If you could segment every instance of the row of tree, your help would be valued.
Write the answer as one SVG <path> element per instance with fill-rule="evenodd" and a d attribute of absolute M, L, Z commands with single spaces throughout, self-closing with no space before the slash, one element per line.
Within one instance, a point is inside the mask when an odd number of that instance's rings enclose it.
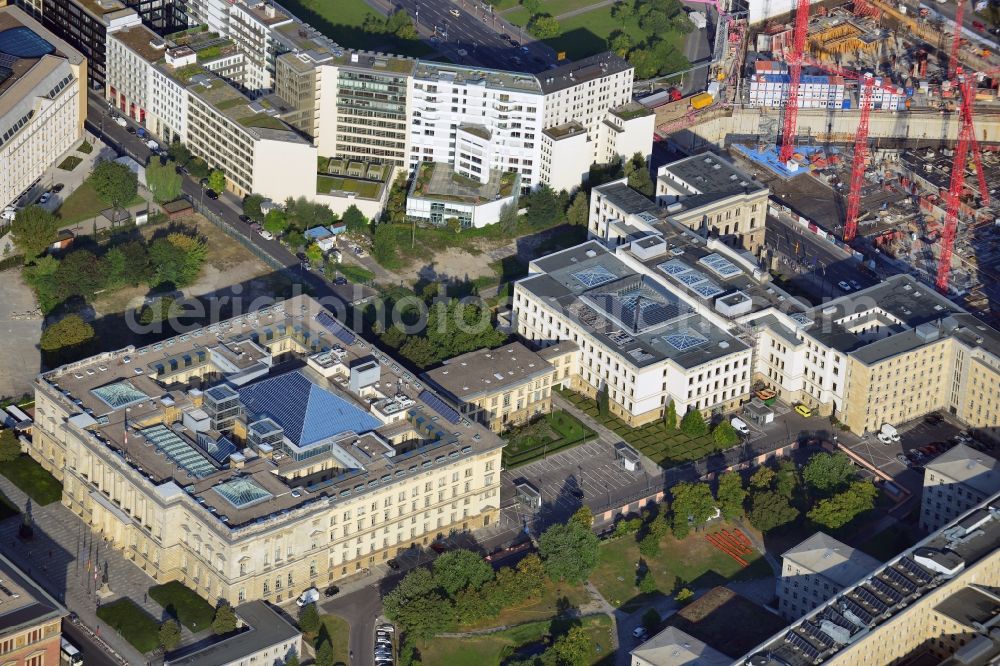
<path fill-rule="evenodd" d="M 678 39 L 670 39 L 670 35 L 684 35 L 695 29 L 682 4 L 676 0 L 620 0 L 612 6 L 612 16 L 619 21 L 620 27 L 609 35 L 607 48 L 628 60 L 635 68 L 635 77 L 642 79 L 683 71 L 690 66 L 690 62 L 676 46 Z"/>

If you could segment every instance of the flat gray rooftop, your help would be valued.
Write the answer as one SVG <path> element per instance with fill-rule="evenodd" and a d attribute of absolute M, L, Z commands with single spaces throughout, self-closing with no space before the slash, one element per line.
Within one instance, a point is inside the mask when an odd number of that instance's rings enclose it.
<path fill-rule="evenodd" d="M 553 367 L 538 354 L 518 341 L 499 348 L 476 350 L 445 361 L 443 365 L 421 375 L 425 380 L 434 385 L 459 402 L 467 402 L 481 396 L 495 393 L 551 373 Z"/>
<path fill-rule="evenodd" d="M 747 173 L 715 154 L 706 152 L 679 160 L 660 167 L 658 174 L 658 179 L 670 183 L 675 187 L 689 190 L 689 195 L 681 200 L 685 209 L 696 208 L 730 196 L 764 192 L 767 188 Z"/>
<path fill-rule="evenodd" d="M 188 648 L 176 652 L 164 662 L 165 666 L 216 666 L 220 664 L 236 663 L 244 658 L 271 647 L 292 641 L 300 636 L 299 631 L 262 601 L 253 601 L 242 604 L 235 609 L 236 614 L 247 625 L 235 634 L 221 638 L 205 646 L 200 642 Z M 286 655 L 281 653 L 278 660 L 283 660 Z"/>
<path fill-rule="evenodd" d="M 603 52 L 569 63 L 558 68 L 537 74 L 543 93 L 548 94 L 582 84 L 600 77 L 611 75 L 632 69 L 631 65 L 623 58 L 612 52 Z"/>
<path fill-rule="evenodd" d="M 610 351 L 637 367 L 642 367 L 670 359 L 682 367 L 691 368 L 749 348 L 745 345 L 698 314 L 660 283 L 650 277 L 636 273 L 596 241 L 589 241 L 578 246 L 542 258 L 532 263 L 545 273 L 522 279 L 520 285 L 579 323 Z"/>

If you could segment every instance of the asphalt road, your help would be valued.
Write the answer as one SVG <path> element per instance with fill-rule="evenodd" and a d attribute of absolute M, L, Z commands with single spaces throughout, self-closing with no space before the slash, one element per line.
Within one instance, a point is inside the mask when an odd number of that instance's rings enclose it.
<path fill-rule="evenodd" d="M 197 179 L 188 175 L 182 182 L 182 192 L 196 207 L 206 209 L 224 221 L 284 268 L 299 282 L 309 286 L 314 296 L 319 298 L 334 297 L 347 304 L 371 293 L 369 289 L 355 285 L 333 285 L 321 275 L 301 268 L 299 259 L 276 239 L 270 241 L 253 232 L 248 225 L 239 220 L 242 210 L 241 201 L 229 192 L 223 192 L 217 200 L 206 197 Z M 118 125 L 108 116 L 107 105 L 99 96 L 90 95 L 88 101 L 87 130 L 102 138 L 105 143 L 121 154 L 130 156 L 144 166 L 149 160 L 151 153 L 144 140 L 128 132 L 126 128 Z M 128 121 L 132 127 L 139 127 L 135 123 Z"/>
<path fill-rule="evenodd" d="M 491 11 L 489 4 L 465 0 L 443 2 L 427 0 L 369 0 L 369 3 L 385 13 L 404 9 L 413 17 L 420 34 L 427 36 L 433 47 L 457 64 L 476 64 L 497 69 L 537 72 L 545 69 L 555 61 L 555 53 L 546 44 L 536 41 L 522 29 L 506 22 L 498 13 Z M 527 52 L 513 46 L 501 37 L 506 34 L 527 48 Z"/>
<path fill-rule="evenodd" d="M 348 666 L 374 666 L 374 634 L 376 624 L 380 623 L 381 601 L 380 589 L 392 589 L 402 576 L 395 575 L 378 580 L 363 588 L 340 597 L 322 601 L 319 605 L 321 612 L 336 614 L 348 620 L 351 625 L 349 641 L 349 651 L 353 655 Z"/>
<path fill-rule="evenodd" d="M 82 652 L 84 664 L 88 666 L 120 666 L 119 662 L 114 659 L 85 632 L 72 622 L 64 620 L 62 624 L 62 631 L 66 638 Z"/>

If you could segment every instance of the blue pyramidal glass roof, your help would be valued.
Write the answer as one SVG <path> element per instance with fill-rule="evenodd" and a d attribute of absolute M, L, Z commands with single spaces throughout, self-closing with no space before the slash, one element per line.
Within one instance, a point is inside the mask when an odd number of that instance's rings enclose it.
<path fill-rule="evenodd" d="M 17 26 L 0 32 L 0 51 L 21 58 L 37 58 L 55 51 L 54 46 L 29 28 L 24 26 Z"/>
<path fill-rule="evenodd" d="M 240 399 L 246 410 L 256 418 L 270 418 L 283 428 L 286 436 L 298 446 L 307 446 L 333 436 L 350 431 L 362 433 L 374 430 L 380 423 L 376 418 L 348 401 L 314 384 L 300 372 L 292 372 L 263 380 L 239 389 Z"/>

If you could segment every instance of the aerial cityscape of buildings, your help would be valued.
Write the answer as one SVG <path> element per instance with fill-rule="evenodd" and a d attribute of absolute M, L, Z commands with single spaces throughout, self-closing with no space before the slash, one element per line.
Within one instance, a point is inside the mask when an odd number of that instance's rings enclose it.
<path fill-rule="evenodd" d="M 1000 52 L 997 2 L 663 0 L 495 2 L 337 0 L 330 8 L 294 0 L 0 0 L 0 359 L 0 666 L 164 663 L 179 666 L 452 664 L 462 657 L 515 666 L 815 666 L 986 666 L 1000 662 L 1000 246 Z"/>

